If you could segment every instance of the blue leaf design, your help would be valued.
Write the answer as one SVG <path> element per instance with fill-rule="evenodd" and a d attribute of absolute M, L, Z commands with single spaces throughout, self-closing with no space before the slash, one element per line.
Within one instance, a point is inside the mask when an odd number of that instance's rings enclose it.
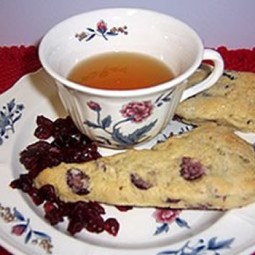
<path fill-rule="evenodd" d="M 186 220 L 185 222 L 185 220 L 178 217 L 175 219 L 175 223 L 176 222 L 178 226 L 183 227 L 185 227 L 190 229 L 190 227 L 187 222 Z"/>
<path fill-rule="evenodd" d="M 112 139 L 120 144 L 131 144 L 132 142 L 129 138 L 128 136 L 125 136 L 121 133 L 119 128 L 117 129 L 115 129 L 112 134 Z"/>
<path fill-rule="evenodd" d="M 25 221 L 25 217 L 15 208 L 12 210 L 14 211 L 14 215 L 17 219 L 21 221 Z"/>
<path fill-rule="evenodd" d="M 3 111 L 0 111 L 0 126 L 3 127 L 4 127 L 10 124 L 10 122 L 8 118 Z"/>
<path fill-rule="evenodd" d="M 166 251 L 158 253 L 158 255 L 165 255 L 178 254 L 179 252 L 180 251 L 176 251 L 172 250 L 174 251 Z M 183 253 L 180 254 L 183 255 Z"/>
<path fill-rule="evenodd" d="M 171 100 L 171 96 L 173 92 L 173 90 L 169 92 L 168 92 L 166 95 L 162 94 L 156 99 L 155 103 L 157 107 L 159 107 L 163 105 L 163 103 L 169 102 Z"/>
<path fill-rule="evenodd" d="M 34 229 L 33 233 L 37 236 L 41 238 L 45 238 L 49 240 L 51 240 L 51 237 L 48 235 L 42 232 L 38 231 L 35 231 Z"/>
<path fill-rule="evenodd" d="M 119 129 L 115 129 L 112 134 L 112 138 L 117 142 L 124 145 L 133 144 L 139 141 L 144 135 L 145 134 L 156 124 L 157 120 L 156 120 L 152 122 L 148 125 L 145 125 L 145 126 L 136 130 L 132 133 L 126 136 L 121 133 Z"/>
<path fill-rule="evenodd" d="M 28 243 L 30 240 L 32 236 L 32 230 L 30 230 L 27 234 L 25 239 L 25 243 Z"/>
<path fill-rule="evenodd" d="M 0 129 L 0 136 L 3 136 L 4 135 L 6 131 L 5 127 L 1 128 Z"/>
<path fill-rule="evenodd" d="M 23 114 L 21 114 L 17 115 L 13 120 L 13 124 L 14 123 L 20 119 L 22 115 Z"/>
<path fill-rule="evenodd" d="M 12 99 L 8 104 L 7 102 L 7 107 L 9 112 L 12 112 L 13 108 L 14 110 L 15 104 L 15 99 Z"/>
<path fill-rule="evenodd" d="M 192 255 L 207 254 L 206 251 L 213 251 L 215 255 L 219 255 L 220 253 L 214 251 L 217 250 L 226 248 L 230 248 L 230 244 L 234 241 L 234 238 L 229 239 L 221 241 L 217 241 L 217 239 L 216 237 L 212 237 L 208 242 L 206 246 L 204 239 L 200 239 L 198 243 L 193 245 L 193 246 L 190 245 L 190 241 L 186 242 L 179 250 L 169 250 L 161 252 L 160 251 L 157 255 L 177 254 L 182 255 Z"/>
<path fill-rule="evenodd" d="M 88 127 L 97 128 L 102 128 L 100 126 L 88 120 L 87 120 L 83 122 L 85 123 L 84 124 L 88 126 Z"/>
<path fill-rule="evenodd" d="M 91 32 L 95 32 L 95 30 L 91 28 L 87 28 L 87 30 Z"/>
<path fill-rule="evenodd" d="M 164 232 L 168 232 L 169 230 L 169 224 L 167 223 L 163 223 L 161 226 L 157 227 L 156 231 L 155 231 L 154 235 L 156 235 L 160 234 Z"/>
<path fill-rule="evenodd" d="M 198 254 L 202 251 L 207 249 L 206 245 L 199 245 L 201 246 L 194 247 L 193 252 L 194 254 Z"/>
<path fill-rule="evenodd" d="M 108 115 L 108 116 L 104 118 L 101 122 L 102 128 L 104 129 L 108 128 L 111 124 L 112 123 L 112 119 L 110 115 Z"/>
<path fill-rule="evenodd" d="M 88 41 L 89 41 L 96 36 L 95 32 L 94 34 L 92 34 L 85 40 Z"/>
<path fill-rule="evenodd" d="M 111 31 L 110 31 L 105 34 L 113 36 L 118 35 L 118 33 Z"/>
<path fill-rule="evenodd" d="M 25 108 L 23 104 L 19 104 L 16 106 L 17 110 L 21 111 Z"/>
<path fill-rule="evenodd" d="M 157 121 L 158 120 L 155 120 L 149 124 L 142 127 L 143 128 L 136 129 L 133 133 L 128 136 L 133 137 L 132 139 L 136 139 L 134 140 L 137 141 L 142 138 L 145 134 L 151 130 L 155 125 Z"/>
<path fill-rule="evenodd" d="M 208 250 L 216 250 L 226 248 L 230 248 L 230 246 L 234 240 L 234 238 L 229 239 L 221 241 L 217 241 L 217 237 L 215 237 L 211 238 L 208 242 Z"/>

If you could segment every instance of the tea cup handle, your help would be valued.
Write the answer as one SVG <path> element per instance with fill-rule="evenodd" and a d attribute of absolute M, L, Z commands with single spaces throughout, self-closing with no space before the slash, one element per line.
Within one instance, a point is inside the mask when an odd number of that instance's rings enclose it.
<path fill-rule="evenodd" d="M 207 89 L 217 82 L 217 81 L 223 73 L 224 69 L 224 63 L 222 58 L 220 54 L 214 50 L 209 49 L 205 49 L 204 52 L 203 60 L 209 60 L 213 62 L 214 66 L 212 69 L 212 71 L 209 76 L 202 81 L 184 90 L 181 98 L 181 102 L 189 97 L 193 96 Z"/>

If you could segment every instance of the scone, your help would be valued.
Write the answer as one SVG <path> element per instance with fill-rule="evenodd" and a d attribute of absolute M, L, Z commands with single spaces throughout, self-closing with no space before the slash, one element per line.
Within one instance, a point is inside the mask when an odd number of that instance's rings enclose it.
<path fill-rule="evenodd" d="M 156 146 L 151 150 L 132 150 L 80 164 L 62 164 L 56 167 L 43 170 L 35 179 L 35 183 L 38 188 L 46 184 L 52 184 L 55 188 L 57 194 L 63 201 L 86 201 L 90 200 L 115 205 L 129 205 L 143 207 L 160 207 L 194 209 L 211 209 L 224 210 L 246 205 L 255 201 L 255 155 L 254 148 L 225 127 L 209 124 L 195 129 L 182 135 L 170 137 L 167 141 Z"/>
<path fill-rule="evenodd" d="M 236 130 L 247 132 L 255 132 L 255 73 L 228 71 L 227 70 L 215 85 L 203 92 L 182 102 L 177 108 L 176 114 L 182 118 L 184 122 L 200 125 L 202 123 L 210 121 L 214 122 L 234 128 Z"/>

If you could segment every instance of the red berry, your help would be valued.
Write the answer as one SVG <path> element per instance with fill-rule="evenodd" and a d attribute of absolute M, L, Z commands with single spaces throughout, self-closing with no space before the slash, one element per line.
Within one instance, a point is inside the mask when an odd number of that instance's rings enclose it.
<path fill-rule="evenodd" d="M 118 234 L 119 228 L 119 224 L 117 220 L 113 218 L 110 218 L 106 220 L 104 224 L 104 228 L 106 232 L 107 231 L 110 234 L 114 236 L 116 236 Z"/>

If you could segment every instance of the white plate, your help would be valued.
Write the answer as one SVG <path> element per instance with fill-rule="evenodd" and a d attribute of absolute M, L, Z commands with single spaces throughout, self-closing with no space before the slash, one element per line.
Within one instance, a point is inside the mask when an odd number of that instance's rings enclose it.
<path fill-rule="evenodd" d="M 66 231 L 66 221 L 53 227 L 44 219 L 42 208 L 34 206 L 30 199 L 23 193 L 9 187 L 10 182 L 18 177 L 20 173 L 25 173 L 25 169 L 19 162 L 19 152 L 35 140 L 33 133 L 36 116 L 43 114 L 51 119 L 66 115 L 58 99 L 54 83 L 43 70 L 24 76 L 13 88 L 0 96 L 0 185 L 1 189 L 0 206 L 0 244 L 15 254 L 46 254 L 61 255 L 65 254 L 86 255 L 133 255 L 194 254 L 252 254 L 255 250 L 255 204 L 247 207 L 226 212 L 189 210 L 181 212 L 173 218 L 171 223 L 157 222 L 154 215 L 155 209 L 135 209 L 125 212 L 120 212 L 114 207 L 106 206 L 106 216 L 114 217 L 120 222 L 120 230 L 116 238 L 106 233 L 98 234 L 93 234 L 83 231 L 72 238 Z M 161 139 L 172 131 L 179 133 L 185 126 L 173 121 L 157 139 Z M 246 139 L 251 142 L 255 141 L 255 135 L 249 135 Z M 105 149 L 100 151 L 104 156 L 113 152 Z M 156 140 L 145 146 L 150 147 Z"/>

